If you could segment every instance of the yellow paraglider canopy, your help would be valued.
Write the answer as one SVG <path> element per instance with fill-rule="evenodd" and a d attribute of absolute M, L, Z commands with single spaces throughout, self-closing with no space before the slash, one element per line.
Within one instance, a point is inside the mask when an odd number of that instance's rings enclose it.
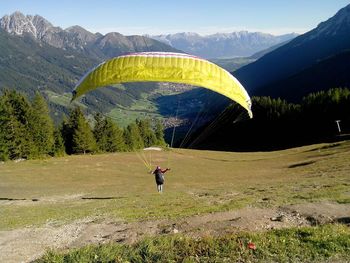
<path fill-rule="evenodd" d="M 142 52 L 138 53 L 133 53 L 113 58 L 102 63 L 88 72 L 79 82 L 76 86 L 73 92 L 73 100 L 86 93 L 97 88 L 120 83 L 133 82 L 144 82 L 148 81 L 157 82 L 169 82 L 189 84 L 206 88 L 219 93 L 233 100 L 246 109 L 250 117 L 252 117 L 251 102 L 249 95 L 237 79 L 224 69 L 204 59 L 194 56 L 180 53 L 160 52 Z"/>

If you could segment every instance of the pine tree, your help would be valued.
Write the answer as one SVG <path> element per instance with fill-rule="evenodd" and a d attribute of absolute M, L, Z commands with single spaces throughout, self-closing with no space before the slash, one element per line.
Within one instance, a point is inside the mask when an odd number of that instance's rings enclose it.
<path fill-rule="evenodd" d="M 156 144 L 157 143 L 157 139 L 151 127 L 149 119 L 146 119 L 142 120 L 136 120 L 136 123 L 139 129 L 142 140 L 145 147 L 149 147 Z"/>
<path fill-rule="evenodd" d="M 144 148 L 144 145 L 142 137 L 141 137 L 138 125 L 135 123 L 130 123 L 126 128 L 124 132 L 124 136 L 127 149 L 130 150 L 135 150 Z"/>
<path fill-rule="evenodd" d="M 61 133 L 64 141 L 66 152 L 69 154 L 82 153 L 86 153 L 95 152 L 97 149 L 96 142 L 90 127 L 81 110 L 79 107 L 75 107 L 70 113 L 68 120 L 66 119 L 63 120 L 61 128 Z"/>
<path fill-rule="evenodd" d="M 96 123 L 93 131 L 96 142 L 99 149 L 104 152 L 110 152 L 125 151 L 125 144 L 123 135 L 123 131 L 111 120 L 109 118 L 105 118 L 100 114 L 96 114 L 95 119 Z"/>
<path fill-rule="evenodd" d="M 59 127 L 54 130 L 54 142 L 52 150 L 52 154 L 55 156 L 64 156 L 66 152 L 65 149 L 64 138 L 63 140 L 62 133 L 62 127 Z"/>
<path fill-rule="evenodd" d="M 95 123 L 93 131 L 94 138 L 95 138 L 98 150 L 104 152 L 105 150 L 105 146 L 104 148 L 106 136 L 105 138 L 104 134 L 105 136 L 105 130 L 104 132 L 105 126 L 105 121 L 102 114 L 98 113 L 97 113 L 94 115 Z"/>
<path fill-rule="evenodd" d="M 155 134 L 157 142 L 157 143 L 159 146 L 163 146 L 166 145 L 164 138 L 164 127 L 161 121 L 158 119 L 156 122 L 155 129 L 154 127 L 155 131 Z"/>
<path fill-rule="evenodd" d="M 1 106 L 0 129 L 2 149 L 4 160 L 6 156 L 8 159 L 30 158 L 36 156 L 37 150 L 33 141 L 32 135 L 29 124 L 31 107 L 26 98 L 22 95 L 14 91 L 10 91 L 6 90 L 1 98 Z"/>
<path fill-rule="evenodd" d="M 72 148 L 72 144 L 73 126 L 72 128 L 69 119 L 68 120 L 66 116 L 64 116 L 62 122 L 60 126 L 60 132 L 63 139 L 64 144 L 65 148 L 65 152 L 68 154 L 72 154 L 73 152 Z M 72 115 L 72 112 L 71 113 Z"/>
<path fill-rule="evenodd" d="M 52 151 L 54 143 L 54 127 L 53 122 L 49 114 L 49 109 L 47 104 L 44 98 L 38 93 L 36 93 L 32 105 L 30 117 L 30 122 L 29 124 L 35 146 L 36 146 L 39 156 L 50 154 L 52 154 Z"/>
<path fill-rule="evenodd" d="M 9 159 L 8 141 L 6 139 L 6 134 L 8 133 L 6 130 L 8 118 L 7 111 L 5 108 L 5 105 L 2 98 L 0 98 L 0 159 L 1 161 L 5 161 Z"/>
<path fill-rule="evenodd" d="M 105 125 L 106 141 L 105 150 L 108 152 L 124 151 L 125 149 L 125 143 L 123 135 L 123 132 L 111 119 L 107 118 L 105 120 Z"/>
<path fill-rule="evenodd" d="M 83 154 L 92 152 L 96 151 L 96 142 L 90 127 L 83 114 L 80 108 L 76 107 L 72 112 L 70 116 L 69 123 L 72 133 L 72 152 L 75 153 L 83 153 Z"/>

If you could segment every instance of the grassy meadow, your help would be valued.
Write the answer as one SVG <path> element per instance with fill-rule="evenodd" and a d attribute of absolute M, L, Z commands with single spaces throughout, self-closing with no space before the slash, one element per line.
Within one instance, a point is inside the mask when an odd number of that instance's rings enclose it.
<path fill-rule="evenodd" d="M 124 153 L 70 156 L 55 158 L 17 162 L 8 162 L 0 164 L 0 208 L 4 216 L 0 216 L 0 230 L 8 230 L 31 226 L 38 226 L 51 222 L 59 225 L 87 217 L 133 221 L 183 217 L 211 212 L 233 210 L 244 207 L 275 207 L 280 205 L 319 201 L 324 200 L 345 203 L 350 203 L 350 141 L 337 143 L 314 145 L 274 152 L 234 153 L 174 149 L 167 151 L 145 151 L 137 153 Z M 142 158 L 154 166 L 170 167 L 171 171 L 166 174 L 164 194 L 157 194 L 153 175 L 148 173 L 148 168 L 143 163 Z"/>

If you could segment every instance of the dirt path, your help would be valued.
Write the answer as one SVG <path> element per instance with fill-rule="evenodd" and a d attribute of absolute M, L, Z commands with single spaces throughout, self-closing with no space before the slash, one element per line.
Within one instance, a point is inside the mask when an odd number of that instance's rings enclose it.
<path fill-rule="evenodd" d="M 198 237 L 205 235 L 218 235 L 245 230 L 252 231 L 259 231 L 269 229 L 290 227 L 297 226 L 305 226 L 335 222 L 350 224 L 350 204 L 342 204 L 323 202 L 289 206 L 268 209 L 250 208 L 245 208 L 237 211 L 213 213 L 204 215 L 190 217 L 179 220 L 168 220 L 148 221 L 131 223 L 119 222 L 105 220 L 101 222 L 91 218 L 81 220 L 62 226 L 46 225 L 39 228 L 26 228 L 8 231 L 0 231 L 0 262 L 29 262 L 41 256 L 48 249 L 65 249 L 83 246 L 89 244 L 97 244 L 109 242 L 130 243 L 136 242 L 146 236 L 151 236 L 174 233 L 181 233 L 189 236 Z"/>

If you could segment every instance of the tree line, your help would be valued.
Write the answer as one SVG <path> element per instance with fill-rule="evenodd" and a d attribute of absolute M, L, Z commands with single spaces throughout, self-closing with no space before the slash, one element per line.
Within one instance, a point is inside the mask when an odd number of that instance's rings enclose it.
<path fill-rule="evenodd" d="M 155 145 L 165 146 L 163 126 L 159 120 L 151 123 L 150 119 L 137 120 L 123 129 L 110 119 L 99 113 L 94 114 L 93 127 L 91 127 L 81 108 L 77 107 L 73 108 L 68 115 L 60 124 L 55 126 L 50 114 L 49 108 L 45 100 L 41 94 L 36 93 L 32 101 L 29 101 L 25 95 L 12 90 L 6 90 L 0 97 L 0 160 L 31 159 L 40 158 L 46 156 L 61 156 L 67 154 L 78 154 L 110 152 L 132 151 Z"/>
<path fill-rule="evenodd" d="M 290 103 L 285 100 L 278 98 L 273 98 L 266 96 L 252 98 L 252 110 L 254 115 L 253 119 L 237 120 L 241 119 L 242 109 L 236 104 L 232 105 L 226 109 L 220 118 L 222 122 L 213 129 L 208 131 L 205 128 L 195 135 L 200 139 L 191 147 L 203 149 L 230 150 L 251 151 L 280 149 L 316 143 L 339 140 L 348 138 L 346 134 L 350 135 L 350 90 L 346 88 L 336 88 L 325 91 L 321 91 L 307 95 L 298 103 Z M 341 131 L 339 132 L 336 121 L 339 121 Z"/>

